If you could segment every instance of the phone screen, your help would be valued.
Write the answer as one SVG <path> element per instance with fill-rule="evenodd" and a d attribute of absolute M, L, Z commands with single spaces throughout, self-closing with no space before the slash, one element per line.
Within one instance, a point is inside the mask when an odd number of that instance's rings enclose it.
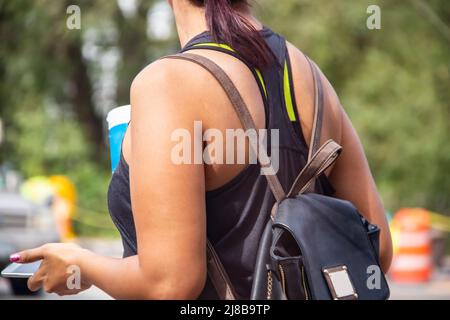
<path fill-rule="evenodd" d="M 6 268 L 2 271 L 1 276 L 7 278 L 28 278 L 32 277 L 34 273 L 38 270 L 40 266 L 42 261 L 38 261 L 33 263 L 27 264 L 21 264 L 13 263 L 11 264 Z"/>

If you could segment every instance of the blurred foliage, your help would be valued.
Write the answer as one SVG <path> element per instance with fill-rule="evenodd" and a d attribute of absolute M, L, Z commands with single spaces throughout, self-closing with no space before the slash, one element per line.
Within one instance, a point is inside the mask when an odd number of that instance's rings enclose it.
<path fill-rule="evenodd" d="M 12 165 L 26 177 L 45 174 L 66 174 L 75 181 L 79 194 L 79 219 L 88 223 L 76 225 L 84 234 L 108 233 L 106 194 L 110 176 L 105 121 L 106 112 L 116 106 L 129 103 L 129 87 L 134 76 L 148 63 L 163 55 L 177 50 L 178 46 L 174 27 L 169 37 L 158 37 L 148 33 L 149 14 L 162 8 L 158 0 L 125 1 L 95 0 L 58 1 L 54 0 L 0 0 L 0 115 L 6 127 L 6 143 L 0 146 L 0 162 Z M 334 86 L 360 135 L 387 208 L 392 211 L 405 206 L 422 206 L 440 212 L 450 213 L 450 148 L 449 139 L 450 102 L 449 39 L 450 7 L 447 0 L 419 1 L 361 0 L 356 2 L 351 0 L 260 0 L 253 1 L 255 11 L 265 24 L 284 35 L 319 64 Z M 82 11 L 82 30 L 68 30 L 66 26 L 66 8 L 73 3 L 79 5 Z M 370 30 L 366 28 L 367 6 L 378 4 L 382 11 L 382 30 Z M 134 10 L 128 11 L 122 7 L 126 1 L 136 3 Z"/>

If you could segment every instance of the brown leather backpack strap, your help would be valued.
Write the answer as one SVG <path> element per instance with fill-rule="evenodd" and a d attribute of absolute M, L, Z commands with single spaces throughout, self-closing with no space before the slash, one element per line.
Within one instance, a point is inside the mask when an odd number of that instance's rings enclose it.
<path fill-rule="evenodd" d="M 257 132 L 256 126 L 244 100 L 232 81 L 222 68 L 208 58 L 199 55 L 188 53 L 178 54 L 165 57 L 164 59 L 175 59 L 191 61 L 201 66 L 215 77 L 226 93 L 232 104 L 236 112 L 245 131 L 254 130 Z M 252 149 L 258 157 L 258 160 L 262 168 L 268 168 L 270 172 L 275 172 L 268 156 L 265 147 L 258 141 L 253 141 L 253 139 L 249 139 Z M 268 174 L 270 175 L 265 175 L 271 190 L 277 202 L 280 202 L 286 198 L 286 194 L 276 174 Z"/>
<path fill-rule="evenodd" d="M 312 158 L 303 169 L 297 178 L 288 194 L 288 197 L 294 197 L 307 191 L 318 177 L 328 169 L 337 159 L 342 151 L 342 147 L 332 140 L 329 140 L 316 152 Z"/>
<path fill-rule="evenodd" d="M 208 275 L 218 295 L 221 300 L 237 300 L 237 295 L 225 270 L 211 243 L 208 240 L 207 245 L 207 265 Z"/>
<path fill-rule="evenodd" d="M 314 155 L 320 147 L 320 142 L 322 126 L 323 121 L 324 105 L 324 101 L 323 86 L 319 70 L 313 61 L 308 57 L 306 57 L 310 67 L 312 73 L 314 86 L 314 119 L 312 132 L 311 139 L 309 147 L 309 156 L 308 160 L 311 160 Z"/>

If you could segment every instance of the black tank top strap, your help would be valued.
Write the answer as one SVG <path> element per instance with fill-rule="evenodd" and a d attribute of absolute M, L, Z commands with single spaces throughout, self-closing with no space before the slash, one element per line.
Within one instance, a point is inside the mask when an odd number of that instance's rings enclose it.
<path fill-rule="evenodd" d="M 288 113 L 289 119 L 294 129 L 296 135 L 305 146 L 308 145 L 304 137 L 300 122 L 300 116 L 298 112 L 296 97 L 294 89 L 293 76 L 291 61 L 287 48 L 286 49 L 286 57 L 285 62 L 283 68 L 283 81 L 284 101 L 286 109 Z"/>

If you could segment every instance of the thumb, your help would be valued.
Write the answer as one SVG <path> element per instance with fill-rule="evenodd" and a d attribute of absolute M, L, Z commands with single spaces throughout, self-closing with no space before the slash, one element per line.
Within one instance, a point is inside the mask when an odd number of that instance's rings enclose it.
<path fill-rule="evenodd" d="M 39 246 L 39 248 L 32 249 L 23 251 L 19 253 L 14 254 L 10 256 L 10 261 L 16 263 L 25 264 L 35 262 L 41 260 L 45 259 L 44 258 L 43 248 Z"/>

